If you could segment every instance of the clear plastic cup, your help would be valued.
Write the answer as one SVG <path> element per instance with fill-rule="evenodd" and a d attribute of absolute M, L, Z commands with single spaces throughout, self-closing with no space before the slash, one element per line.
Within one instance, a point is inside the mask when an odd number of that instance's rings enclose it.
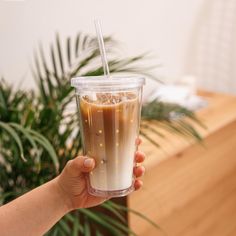
<path fill-rule="evenodd" d="M 96 164 L 94 170 L 88 174 L 88 192 L 93 195 L 104 197 L 117 197 L 124 196 L 133 191 L 134 175 L 133 177 L 134 156 L 137 149 L 136 140 L 138 138 L 141 108 L 142 88 L 146 80 L 141 77 L 115 77 L 97 76 L 95 77 L 76 77 L 71 80 L 71 85 L 75 87 L 76 93 L 77 103 L 80 119 L 80 127 L 82 136 L 83 148 L 83 155 L 94 158 Z"/>

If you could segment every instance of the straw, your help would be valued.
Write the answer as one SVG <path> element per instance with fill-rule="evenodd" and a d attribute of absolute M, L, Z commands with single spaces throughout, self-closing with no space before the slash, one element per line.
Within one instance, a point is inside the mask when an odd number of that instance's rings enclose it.
<path fill-rule="evenodd" d="M 99 21 L 98 19 L 94 21 L 96 30 L 97 36 L 101 57 L 104 73 L 105 76 L 110 77 L 110 72 L 109 70 L 107 58 L 105 49 L 103 36 L 101 26 L 100 19 Z"/>

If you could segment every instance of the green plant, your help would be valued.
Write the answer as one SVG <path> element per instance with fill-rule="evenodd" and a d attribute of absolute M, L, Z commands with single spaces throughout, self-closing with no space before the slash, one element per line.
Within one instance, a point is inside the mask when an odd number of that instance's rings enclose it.
<path fill-rule="evenodd" d="M 70 85 L 70 78 L 79 75 L 87 76 L 104 74 L 100 61 L 99 52 L 95 38 L 79 33 L 74 40 L 67 38 L 65 47 L 61 47 L 61 42 L 57 34 L 55 44 L 50 45 L 50 51 L 47 60 L 41 45 L 38 53 L 35 57 L 34 64 L 31 68 L 39 91 L 30 90 L 26 91 L 11 86 L 2 78 L 0 82 L 0 182 L 1 203 L 6 203 L 20 195 L 55 177 L 62 169 L 67 161 L 75 157 L 81 149 L 81 139 L 76 109 L 71 108 L 71 104 L 75 104 L 73 90 Z M 124 222 L 122 212 L 129 211 L 148 221 L 158 228 L 158 226 L 141 214 L 125 207 L 120 206 L 108 201 L 101 206 L 109 211 L 116 218 L 108 217 L 104 213 L 94 210 L 84 209 L 70 213 L 63 217 L 46 235 L 78 235 L 78 231 L 85 235 L 91 235 L 91 230 L 95 230 L 92 235 L 102 235 L 102 228 L 106 229 L 111 235 L 123 235 L 127 234 L 136 235 Z M 156 145 L 159 145 L 145 134 L 146 129 L 155 133 L 145 120 L 153 119 L 158 120 L 166 127 L 180 134 L 200 140 L 201 138 L 198 134 L 186 120 L 170 119 L 171 114 L 180 115 L 185 115 L 200 125 L 193 113 L 176 105 L 170 105 L 157 102 L 153 102 L 144 106 L 142 114 L 143 120 L 141 127 L 141 133 Z M 115 41 L 109 37 L 104 39 L 108 48 L 110 73 L 142 73 L 136 63 L 143 59 L 145 55 L 122 59 L 116 59 Z M 93 229 L 90 224 L 100 225 L 100 229 Z M 144 67 L 143 71 L 148 73 Z"/>

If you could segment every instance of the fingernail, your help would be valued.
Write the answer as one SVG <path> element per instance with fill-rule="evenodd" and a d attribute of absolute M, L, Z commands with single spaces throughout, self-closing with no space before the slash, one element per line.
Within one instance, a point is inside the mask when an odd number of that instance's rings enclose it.
<path fill-rule="evenodd" d="M 145 167 L 143 166 L 141 166 L 142 172 L 142 176 L 144 176 L 145 172 Z"/>
<path fill-rule="evenodd" d="M 88 158 L 84 160 L 84 167 L 88 168 L 93 166 L 93 160 L 90 158 Z"/>

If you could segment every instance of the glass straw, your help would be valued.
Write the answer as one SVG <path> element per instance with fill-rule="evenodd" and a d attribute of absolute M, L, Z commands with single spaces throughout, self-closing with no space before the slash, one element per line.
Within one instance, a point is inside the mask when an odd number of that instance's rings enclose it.
<path fill-rule="evenodd" d="M 110 72 L 109 70 L 107 58 L 105 49 L 103 36 L 101 26 L 100 20 L 97 19 L 94 21 L 96 30 L 97 36 L 101 57 L 104 73 L 107 77 L 110 77 Z"/>

